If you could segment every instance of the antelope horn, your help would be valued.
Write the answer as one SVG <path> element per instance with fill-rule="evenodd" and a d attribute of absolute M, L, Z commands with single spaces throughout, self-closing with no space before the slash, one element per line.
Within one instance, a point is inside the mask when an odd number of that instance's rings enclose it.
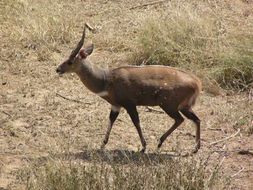
<path fill-rule="evenodd" d="M 68 57 L 71 59 L 73 59 L 75 57 L 82 47 L 84 43 L 85 35 L 86 28 L 86 24 L 85 24 L 81 40 L 79 41 L 75 49 L 72 51 L 70 56 Z"/>

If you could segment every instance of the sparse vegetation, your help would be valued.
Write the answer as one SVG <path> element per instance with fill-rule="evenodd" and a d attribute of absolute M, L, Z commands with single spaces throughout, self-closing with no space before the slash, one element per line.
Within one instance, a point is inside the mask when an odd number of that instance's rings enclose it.
<path fill-rule="evenodd" d="M 112 157 L 112 153 L 104 153 L 108 156 L 102 159 L 97 155 L 91 157 L 92 163 L 88 164 L 83 164 L 69 160 L 54 160 L 48 161 L 44 164 L 38 164 L 24 170 L 21 178 L 22 181 L 27 181 L 27 189 L 35 190 L 40 189 L 40 190 L 57 189 L 61 190 L 102 189 L 146 189 L 163 190 L 170 189 L 174 190 L 185 189 L 191 190 L 192 189 L 222 189 L 228 186 L 228 179 L 224 178 L 219 178 L 220 170 L 219 166 L 213 170 L 208 171 L 207 166 L 207 160 L 201 160 L 201 158 L 188 157 L 184 158 L 183 157 L 159 158 L 159 155 L 156 155 L 156 161 L 153 161 L 154 157 L 147 157 L 149 156 L 136 153 L 126 153 L 119 155 L 121 160 L 122 161 L 116 162 L 112 160 L 110 162 L 108 157 Z"/>
<path fill-rule="evenodd" d="M 250 11 L 251 3 L 247 9 L 240 3 L 231 4 L 230 2 L 214 2 L 206 1 L 200 2 L 186 1 L 182 4 L 177 1 L 172 1 L 164 5 L 162 11 L 150 10 L 150 15 L 136 18 L 136 22 L 137 26 L 132 27 L 133 23 L 129 24 L 128 28 L 124 29 L 128 34 L 123 33 L 121 34 L 111 30 L 110 25 L 104 27 L 94 40 L 96 41 L 99 48 L 107 48 L 112 51 L 117 52 L 121 52 L 132 51 L 130 58 L 127 61 L 132 64 L 159 64 L 177 66 L 195 72 L 205 80 L 211 78 L 227 89 L 245 90 L 251 87 L 253 82 L 253 52 L 252 48 L 253 44 L 253 36 L 252 29 L 253 17 Z M 82 2 L 71 3 L 67 1 L 62 2 L 45 0 L 44 4 L 50 4 L 50 6 L 40 6 L 40 1 L 10 1 L 4 0 L 6 6 L 1 12 L 3 23 L 3 35 L 8 35 L 11 41 L 11 45 L 15 44 L 15 48 L 12 48 L 11 55 L 18 58 L 26 56 L 23 48 L 32 49 L 36 49 L 37 58 L 40 62 L 49 59 L 53 51 L 58 52 L 61 46 L 74 40 L 80 32 L 78 28 L 83 25 L 86 15 L 81 20 L 79 14 L 73 14 L 73 12 L 81 12 L 85 7 Z M 101 19 L 98 15 L 96 19 Z M 133 39 L 131 35 L 135 35 Z"/>
<path fill-rule="evenodd" d="M 197 73 L 203 73 L 199 76 L 213 78 L 223 87 L 231 89 L 244 90 L 250 87 L 253 82 L 253 52 L 252 48 L 253 44 L 253 33 L 252 31 L 253 15 L 244 15 L 246 9 L 239 4 L 233 5 L 221 1 L 217 2 L 206 1 L 195 3 L 191 1 L 187 1 L 182 4 L 177 2 L 172 1 L 168 6 L 168 10 L 161 13 L 154 14 L 146 19 L 140 29 L 136 52 L 133 57 L 134 62 L 138 64 L 159 64 L 175 66 L 187 69 Z"/>
<path fill-rule="evenodd" d="M 253 29 L 253 2 L 244 0 L 222 1 L 172 0 L 150 6 L 131 8 L 154 0 L 119 0 L 115 1 L 93 0 L 0 0 L 0 188 L 17 190 L 24 189 L 139 189 L 211 189 L 229 189 L 227 178 L 233 176 L 231 189 L 252 189 L 252 155 L 237 155 L 237 150 L 252 150 L 253 118 L 253 102 L 243 90 L 252 88 L 253 70 Z M 213 96 L 203 91 L 194 109 L 199 115 L 202 121 L 201 136 L 203 143 L 201 149 L 197 155 L 186 157 L 170 157 L 170 151 L 178 153 L 189 151 L 194 143 L 194 130 L 190 123 L 186 122 L 170 136 L 159 154 L 154 153 L 157 145 L 156 140 L 166 131 L 173 121 L 163 114 L 151 111 L 144 108 L 139 108 L 144 135 L 148 143 L 148 155 L 168 155 L 151 163 L 149 159 L 139 160 L 131 159 L 116 155 L 114 160 L 105 160 L 94 155 L 87 158 L 75 156 L 65 158 L 66 152 L 76 155 L 80 152 L 84 153 L 91 148 L 98 149 L 105 131 L 109 108 L 109 104 L 87 91 L 75 76 L 69 75 L 59 78 L 55 72 L 56 67 L 72 49 L 80 37 L 84 22 L 88 22 L 97 29 L 95 34 L 87 33 L 87 44 L 92 40 L 95 45 L 95 51 L 90 57 L 91 61 L 103 67 L 115 67 L 128 64 L 159 64 L 170 65 L 194 72 L 201 78 L 204 84 L 204 90 L 219 95 L 220 88 L 232 90 L 231 96 Z M 127 115 L 123 110 L 115 124 L 107 149 L 113 152 L 117 146 L 121 150 L 138 151 L 139 138 Z M 239 134 L 225 141 L 209 146 L 212 142 L 227 138 L 239 130 Z M 15 178 L 18 168 L 22 171 L 18 176 L 20 182 Z M 225 159 L 220 167 L 219 162 L 225 154 Z M 64 99 L 56 94 L 64 95 L 71 100 Z M 213 155 L 207 163 L 205 158 L 211 154 Z M 134 158 L 139 154 L 134 152 Z"/>
<path fill-rule="evenodd" d="M 13 59 L 17 58 L 18 59 L 28 56 L 27 52 L 30 50 L 34 51 L 39 61 L 44 61 L 50 59 L 50 54 L 54 51 L 59 51 L 58 47 L 68 43 L 73 40 L 77 31 L 78 23 L 72 21 L 78 19 L 78 15 L 72 14 L 79 6 L 72 5 L 67 1 L 60 3 L 57 1 L 52 1 L 48 0 L 43 2 L 39 0 L 34 1 L 26 0 L 16 0 L 12 1 L 4 0 L 3 2 L 4 8 L 0 9 L 2 24 L 1 31 L 3 36 L 8 36 L 9 40 L 7 46 L 3 50 L 6 56 Z M 65 16 L 67 15 L 71 15 L 71 19 Z"/>

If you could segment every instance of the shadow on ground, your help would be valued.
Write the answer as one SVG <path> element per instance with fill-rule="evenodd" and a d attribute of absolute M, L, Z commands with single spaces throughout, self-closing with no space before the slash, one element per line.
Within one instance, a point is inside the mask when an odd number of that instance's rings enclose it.
<path fill-rule="evenodd" d="M 94 149 L 92 150 L 85 150 L 81 152 L 67 155 L 68 156 L 70 156 L 70 158 L 81 159 L 85 161 L 92 162 L 105 162 L 109 164 L 127 164 L 131 163 L 138 164 L 151 164 L 149 165 L 160 164 L 166 162 L 179 155 L 172 154 L 156 153 L 143 153 L 125 150 L 118 150 L 120 149 L 112 150 L 108 150 Z"/>

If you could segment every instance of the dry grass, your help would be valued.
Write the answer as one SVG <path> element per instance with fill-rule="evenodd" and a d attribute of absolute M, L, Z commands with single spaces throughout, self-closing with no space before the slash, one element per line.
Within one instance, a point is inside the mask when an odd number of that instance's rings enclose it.
<path fill-rule="evenodd" d="M 207 168 L 209 159 L 201 160 L 204 158 L 198 157 L 177 157 L 161 154 L 148 154 L 144 155 L 139 153 L 119 151 L 110 152 L 106 152 L 85 151 L 90 153 L 82 156 L 82 158 L 91 160 L 91 163 L 87 164 L 68 158 L 64 160 L 55 159 L 51 159 L 45 162 L 36 163 L 36 162 L 25 169 L 21 170 L 18 176 L 21 181 L 26 181 L 26 189 L 39 189 L 43 190 L 50 189 L 68 190 L 89 189 L 158 189 L 173 189 L 177 190 L 182 189 L 223 189 L 228 186 L 229 182 L 228 179 L 220 178 L 220 163 L 211 170 Z"/>
<path fill-rule="evenodd" d="M 140 33 L 138 38 L 136 51 L 133 56 L 134 63 L 141 64 L 159 64 L 176 66 L 190 70 L 196 73 L 201 73 L 202 78 L 210 78 L 214 79 L 223 87 L 237 89 L 246 89 L 251 87 L 253 80 L 253 66 L 252 62 L 253 56 L 253 35 L 252 28 L 253 19 L 252 10 L 253 6 L 250 4 L 247 8 L 240 2 L 235 3 L 225 2 L 213 2 L 207 1 L 199 2 L 185 1 L 183 4 L 177 1 L 173 1 L 164 8 L 170 10 L 152 14 L 145 19 L 140 29 Z"/>
<path fill-rule="evenodd" d="M 1 31 L 3 48 L 1 54 L 5 59 L 19 60 L 28 57 L 32 52 L 38 61 L 54 60 L 54 53 L 60 53 L 63 47 L 77 40 L 84 22 L 91 20 L 98 32 L 94 37 L 94 42 L 99 50 L 106 50 L 117 56 L 121 56 L 123 62 L 131 64 L 159 64 L 177 66 L 197 73 L 205 82 L 208 91 L 217 91 L 216 84 L 229 89 L 244 90 L 252 87 L 253 69 L 252 63 L 253 55 L 252 47 L 253 43 L 252 25 L 253 21 L 252 4 L 246 4 L 239 1 L 232 2 L 212 2 L 208 1 L 198 2 L 187 1 L 183 3 L 176 1 L 167 2 L 153 9 L 147 10 L 149 14 L 137 11 L 133 12 L 119 3 L 105 2 L 100 1 L 90 4 L 80 1 L 43 1 L 43 5 L 51 6 L 41 6 L 42 1 L 17 0 L 9 1 L 5 0 L 3 3 L 5 7 L 1 9 L 2 21 Z M 102 9 L 91 11 L 93 6 L 100 5 Z M 9 40 L 7 45 L 5 40 L 7 36 Z M 133 2 L 129 1 L 129 5 Z"/>
<path fill-rule="evenodd" d="M 182 185 L 186 189 L 206 188 L 215 189 L 252 189 L 252 156 L 248 155 L 241 156 L 236 153 L 242 149 L 252 149 L 252 125 L 253 105 L 245 93 L 229 96 L 213 96 L 203 93 L 194 109 L 202 121 L 202 148 L 196 156 L 186 158 L 169 156 L 171 151 L 178 153 L 190 151 L 194 143 L 194 129 L 188 121 L 170 136 L 164 145 L 161 154 L 154 153 L 157 145 L 156 141 L 168 128 L 172 123 L 165 114 L 149 112 L 144 108 L 139 108 L 144 135 L 148 143 L 147 155 L 166 156 L 161 161 L 151 165 L 146 159 L 144 164 L 131 159 L 123 163 L 106 161 L 95 156 L 82 156 L 90 149 L 97 151 L 105 131 L 109 109 L 109 105 L 86 90 L 76 76 L 69 75 L 59 78 L 54 71 L 56 67 L 68 54 L 79 38 L 84 22 L 88 22 L 98 30 L 96 34 L 88 33 L 87 41 L 93 40 L 96 49 L 90 59 L 103 67 L 115 67 L 126 64 L 147 63 L 169 63 L 195 72 L 206 82 L 204 87 L 215 94 L 219 94 L 220 86 L 244 89 L 250 87 L 252 77 L 250 61 L 252 60 L 252 5 L 241 1 L 228 2 L 192 1 L 170 1 L 155 5 L 130 10 L 131 7 L 148 2 L 144 0 L 94 1 L 67 0 L 61 1 L 43 0 L 2 0 L 0 4 L 0 146 L 0 186 L 9 189 L 36 189 L 49 187 L 62 189 L 62 184 L 69 189 L 76 189 L 85 183 L 89 187 L 99 188 L 106 186 L 131 188 L 138 186 L 149 186 L 154 189 L 161 189 L 171 185 L 175 189 Z M 137 151 L 141 147 L 138 136 L 126 112 L 123 110 L 116 123 L 107 147 L 110 152 L 100 155 L 102 157 L 113 154 L 115 149 Z M 212 142 L 234 134 L 239 128 L 241 133 L 229 140 L 210 146 Z M 84 103 L 68 101 L 56 95 L 57 93 Z M 121 154 L 115 154 L 114 159 L 124 159 Z M 18 176 L 21 181 L 16 180 L 17 169 L 22 171 Z M 208 155 L 211 155 L 207 165 L 203 167 Z M 228 186 L 227 177 L 231 178 L 231 186 Z M 66 159 L 66 153 L 75 156 Z M 223 156 L 224 161 L 216 171 Z M 28 167 L 23 170 L 24 164 Z M 236 173 L 244 168 L 241 173 Z M 138 175 L 133 178 L 133 173 Z"/>
<path fill-rule="evenodd" d="M 52 52 L 59 52 L 59 48 L 63 45 L 73 40 L 80 24 L 74 21 L 80 16 L 72 13 L 78 8 L 78 4 L 72 4 L 66 1 L 59 3 L 61 1 L 42 1 L 38 0 L 34 1 L 24 0 L 18 0 L 12 1 L 4 0 L 3 3 L 5 7 L 1 11 L 1 15 L 3 20 L 1 28 L 3 37 L 8 37 L 8 44 L 5 40 L 3 51 L 3 56 L 14 59 L 27 58 L 29 50 L 33 50 L 39 61 L 50 60 L 50 56 Z M 70 18 L 65 15 L 71 15 L 71 18 Z"/>

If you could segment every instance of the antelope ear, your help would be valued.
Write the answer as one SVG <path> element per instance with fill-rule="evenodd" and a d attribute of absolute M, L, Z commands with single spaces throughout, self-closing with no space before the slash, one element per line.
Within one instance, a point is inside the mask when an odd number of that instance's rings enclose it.
<path fill-rule="evenodd" d="M 92 44 L 88 45 L 87 47 L 83 48 L 79 51 L 79 56 L 83 59 L 87 58 L 93 51 L 94 47 L 94 45 Z"/>

